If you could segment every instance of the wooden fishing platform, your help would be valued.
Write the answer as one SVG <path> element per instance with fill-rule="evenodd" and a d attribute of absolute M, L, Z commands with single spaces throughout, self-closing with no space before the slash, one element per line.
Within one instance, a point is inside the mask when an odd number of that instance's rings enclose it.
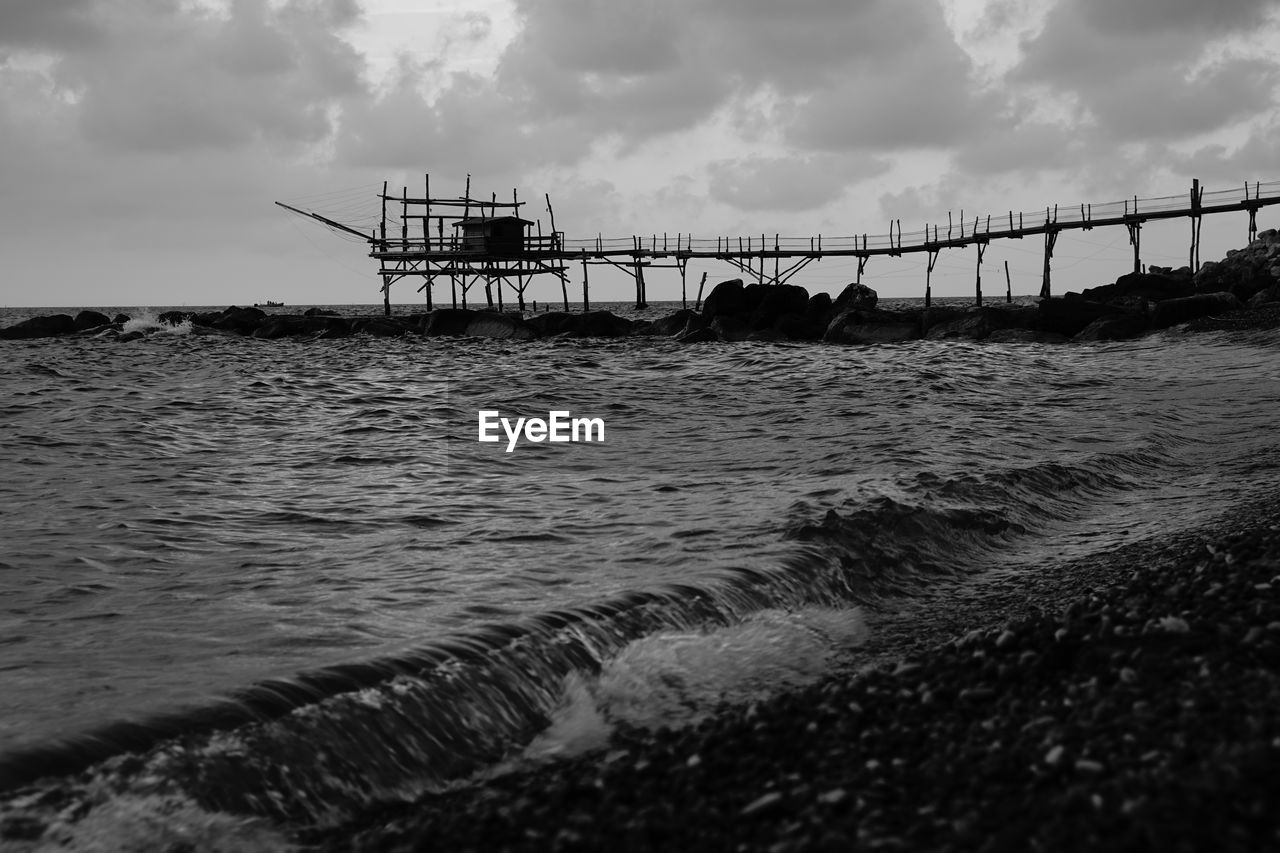
<path fill-rule="evenodd" d="M 925 304 L 931 302 L 931 274 L 943 249 L 977 248 L 975 283 L 977 304 L 982 305 L 981 265 L 986 248 L 993 240 L 1043 237 L 1042 298 L 1051 294 L 1051 264 L 1058 235 L 1063 231 L 1125 226 L 1133 249 L 1134 271 L 1141 271 L 1141 229 L 1146 222 L 1179 218 L 1191 220 L 1188 267 L 1198 270 L 1202 216 L 1233 212 L 1248 213 L 1248 241 L 1257 238 L 1257 210 L 1280 202 L 1280 181 L 1247 183 L 1241 188 L 1206 193 L 1196 179 L 1187 195 L 1048 207 L 1041 211 L 954 218 L 949 212 L 947 224 L 904 233 L 899 220 L 891 221 L 888 234 L 835 237 L 784 238 L 776 235 L 695 239 L 689 234 L 603 239 L 568 240 L 556 228 L 549 196 L 544 196 L 551 229 L 543 235 L 541 221 L 519 217 L 523 204 L 514 190 L 510 202 L 472 198 L 469 175 L 463 198 L 430 198 L 430 176 L 425 177 L 423 196 L 389 195 L 386 182 L 377 197 L 381 207 L 380 223 L 368 233 L 320 214 L 280 202 L 281 207 L 367 241 L 379 266 L 386 313 L 390 314 L 390 285 L 404 278 L 420 277 L 428 308 L 433 306 L 433 284 L 440 278 L 450 279 L 453 306 L 466 307 L 469 288 L 483 280 L 488 306 L 504 308 L 503 286 L 513 290 L 520 311 L 525 309 L 524 291 L 535 276 L 554 275 L 559 279 L 566 312 L 569 306 L 567 272 L 572 264 L 582 265 L 584 310 L 589 310 L 589 265 L 606 264 L 626 272 L 635 282 L 637 308 L 647 304 L 645 269 L 673 268 L 680 272 L 682 301 L 687 303 L 685 276 L 690 259 L 725 261 L 761 284 L 784 284 L 811 263 L 827 257 L 856 257 L 858 283 L 870 257 L 926 253 Z M 700 305 L 704 272 L 696 303 Z"/>

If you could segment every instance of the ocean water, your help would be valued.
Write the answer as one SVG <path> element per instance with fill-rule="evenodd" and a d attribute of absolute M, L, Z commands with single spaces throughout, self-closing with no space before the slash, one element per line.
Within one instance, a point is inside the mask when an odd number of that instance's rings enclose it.
<path fill-rule="evenodd" d="M 1274 481 L 1280 461 L 1274 429 L 1280 410 L 1280 334 L 1168 332 L 1133 342 L 1070 346 L 925 342 L 869 347 L 750 343 L 682 346 L 665 339 L 511 342 L 471 339 L 248 340 L 158 326 L 152 313 L 123 308 L 149 336 L 125 343 L 91 336 L 0 343 L 0 821 L 16 850 L 54 841 L 74 850 L 136 838 L 140 850 L 194 837 L 195 849 L 276 849 L 298 829 L 337 825 L 374 805 L 460 781 L 513 760 L 534 760 L 600 744 L 613 724 L 687 724 L 723 701 L 745 702 L 856 660 L 871 611 L 926 591 L 958 594 L 995 578 L 1196 523 Z M 604 422 L 601 442 L 478 442 L 479 411 L 532 419 L 558 410 Z M 48 310 L 2 312 L 0 326 Z"/>

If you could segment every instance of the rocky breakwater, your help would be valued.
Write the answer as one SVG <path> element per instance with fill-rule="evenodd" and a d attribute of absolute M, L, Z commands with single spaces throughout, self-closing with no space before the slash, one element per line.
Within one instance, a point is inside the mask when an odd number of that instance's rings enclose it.
<path fill-rule="evenodd" d="M 217 312 L 166 312 L 149 324 L 93 311 L 37 317 L 0 329 L 0 339 L 26 339 L 78 334 L 128 341 L 165 328 L 186 325 L 192 334 L 245 336 L 261 339 L 297 338 L 324 339 L 360 334 L 381 337 L 484 337 L 496 339 L 670 337 L 682 343 L 761 341 L 803 341 L 853 345 L 902 342 L 920 339 L 1050 343 L 1121 340 L 1180 325 L 1192 330 L 1280 327 L 1280 231 L 1263 231 L 1247 248 L 1230 251 L 1221 261 L 1205 263 L 1198 271 L 1152 267 L 1145 272 L 1125 274 L 1114 282 L 1025 305 L 996 303 L 985 306 L 883 309 L 874 290 L 858 282 L 847 285 L 835 298 L 794 285 L 744 284 L 740 278 L 717 283 L 699 311 L 684 309 L 654 320 L 631 320 L 602 310 L 582 313 L 549 312 L 528 317 L 519 312 L 448 308 L 399 316 L 342 317 L 317 307 L 300 314 L 269 314 L 260 309 L 232 306 Z"/>

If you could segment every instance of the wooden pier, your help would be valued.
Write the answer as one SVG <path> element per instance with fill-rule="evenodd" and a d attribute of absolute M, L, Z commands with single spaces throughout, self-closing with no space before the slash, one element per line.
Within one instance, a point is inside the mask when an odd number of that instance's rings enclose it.
<path fill-rule="evenodd" d="M 378 261 L 386 312 L 390 313 L 390 285 L 404 278 L 420 277 L 428 308 L 433 306 L 433 285 L 443 277 L 451 282 L 452 305 L 466 307 L 469 288 L 483 280 L 488 306 L 504 308 L 503 285 L 513 290 L 519 310 L 525 310 L 524 290 L 535 276 L 551 274 L 559 279 L 566 312 L 569 308 L 567 271 L 573 263 L 582 265 L 584 310 L 590 309 L 588 266 L 603 264 L 622 270 L 634 280 L 637 308 L 647 304 L 645 269 L 670 268 L 680 272 L 682 302 L 687 304 L 686 275 L 690 259 L 722 260 L 761 284 L 783 285 L 812 262 L 829 257 L 856 257 L 858 283 L 871 257 L 926 253 L 925 304 L 930 305 L 932 270 L 943 249 L 977 248 L 975 287 L 977 304 L 982 304 L 981 265 L 986 248 L 992 240 L 1043 238 L 1042 298 L 1050 296 L 1053 253 L 1061 231 L 1125 226 L 1133 249 L 1134 271 L 1141 271 L 1141 230 L 1146 222 L 1179 218 L 1190 220 L 1188 266 L 1194 271 L 1200 267 L 1200 226 L 1204 215 L 1247 212 L 1249 243 L 1257 237 L 1256 211 L 1280 202 L 1280 181 L 1247 183 L 1243 187 L 1206 193 L 1197 179 L 1186 195 L 1050 207 L 1040 210 L 953 218 L 949 212 L 947 224 L 927 224 L 922 230 L 903 233 L 900 219 L 891 221 L 888 234 L 833 237 L 784 238 L 776 234 L 698 239 L 683 233 L 604 239 L 567 240 L 555 226 L 549 195 L 545 199 L 551 228 L 543 235 L 541 221 L 520 218 L 521 201 L 513 190 L 511 202 L 471 198 L 470 175 L 464 197 L 432 199 L 427 175 L 422 196 L 388 194 L 386 182 L 377 197 L 381 206 L 381 222 L 368 234 L 328 217 L 277 201 L 277 205 L 369 242 L 369 256 Z"/>

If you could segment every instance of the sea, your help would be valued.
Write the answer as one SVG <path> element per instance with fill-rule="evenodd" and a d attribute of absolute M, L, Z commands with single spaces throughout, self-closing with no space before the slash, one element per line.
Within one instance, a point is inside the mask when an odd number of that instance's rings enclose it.
<path fill-rule="evenodd" d="M 1065 345 L 926 341 L 861 347 L 758 342 L 682 345 L 666 338 L 514 341 L 454 338 L 257 339 L 205 334 L 156 320 L 169 306 L 98 308 L 146 336 L 122 342 L 104 334 L 0 342 L 0 849 L 282 849 L 303 835 L 341 827 L 380 806 L 601 746 L 616 726 L 692 725 L 726 703 L 746 704 L 857 662 L 879 612 L 925 595 L 940 603 L 1006 577 L 1188 527 L 1226 511 L 1275 481 L 1280 460 L 1280 332 L 1164 332 L 1134 341 Z M 533 426 L 481 442 L 482 413 Z M 604 306 L 630 316 L 663 317 L 678 305 Z M 0 326 L 66 309 L 0 310 Z M 344 315 L 377 314 L 382 306 L 332 306 Z"/>

